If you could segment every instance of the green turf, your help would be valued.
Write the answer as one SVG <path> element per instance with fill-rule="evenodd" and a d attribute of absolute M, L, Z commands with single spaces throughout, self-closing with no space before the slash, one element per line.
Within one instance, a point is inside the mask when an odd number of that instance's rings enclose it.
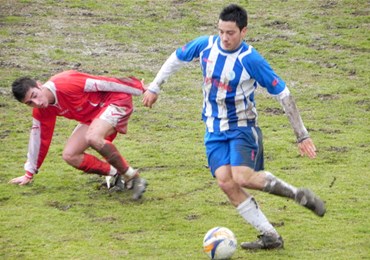
<path fill-rule="evenodd" d="M 202 250 L 202 239 L 207 230 L 215 226 L 225 226 L 234 231 L 239 242 L 255 239 L 257 232 L 241 219 L 209 174 L 203 146 L 204 126 L 200 119 L 201 103 L 201 75 L 196 61 L 168 80 L 153 110 L 143 107 L 140 96 L 134 99 L 135 111 L 131 118 L 128 135 L 117 137 L 116 144 L 132 166 L 142 168 L 142 174 L 150 184 L 143 200 L 139 202 L 131 202 L 129 193 L 111 194 L 101 187 L 102 178 L 81 173 L 64 163 L 61 157 L 64 144 L 76 123 L 59 118 L 51 148 L 43 166 L 31 185 L 24 187 L 9 185 L 8 180 L 23 174 L 23 164 L 26 159 L 28 136 L 31 120 L 31 109 L 16 102 L 10 94 L 10 84 L 18 76 L 29 75 L 43 81 L 61 70 L 74 69 L 101 75 L 135 75 L 149 83 L 171 52 L 196 36 L 216 33 L 217 15 L 226 2 L 217 0 L 197 1 L 188 0 L 92 1 L 30 1 L 0 0 L 0 161 L 0 259 L 207 259 Z M 297 186 L 308 186 L 326 201 L 328 212 L 322 219 L 291 201 L 252 190 L 264 212 L 285 239 L 285 249 L 280 251 L 248 252 L 238 249 L 232 259 L 368 259 L 370 254 L 369 187 L 370 159 L 370 96 L 367 91 L 370 84 L 369 2 L 365 0 L 321 0 L 313 1 L 279 0 L 269 1 L 245 0 L 233 2 L 244 5 L 249 13 L 249 27 L 246 40 L 260 52 L 287 83 L 296 100 L 305 123 L 318 149 L 318 157 L 314 160 L 299 157 L 292 130 L 278 103 L 263 91 L 258 91 L 257 100 L 261 126 L 264 133 L 266 168 L 281 178 Z"/>

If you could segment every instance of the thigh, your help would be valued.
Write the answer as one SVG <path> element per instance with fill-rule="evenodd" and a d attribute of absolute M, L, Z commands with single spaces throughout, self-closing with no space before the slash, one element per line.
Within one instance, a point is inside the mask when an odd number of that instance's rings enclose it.
<path fill-rule="evenodd" d="M 230 144 L 230 161 L 232 166 L 246 166 L 252 169 L 256 170 L 256 164 L 259 160 L 258 161 L 259 151 L 259 140 L 258 133 L 254 127 L 246 127 L 235 130 L 232 134 Z"/>
<path fill-rule="evenodd" d="M 110 136 L 117 132 L 116 131 L 114 127 L 108 122 L 107 121 L 100 118 L 95 118 L 92 122 L 88 128 L 86 135 L 88 138 L 95 139 L 100 139 L 102 140 L 109 136 Z"/>
<path fill-rule="evenodd" d="M 76 155 L 81 154 L 89 147 L 88 145 L 85 137 L 89 126 L 84 124 L 78 124 L 67 141 L 67 142 L 64 149 L 64 153 L 71 155 Z"/>
<path fill-rule="evenodd" d="M 206 132 L 205 137 L 205 143 L 206 151 L 208 162 L 209 167 L 213 177 L 215 177 L 215 173 L 218 168 L 225 165 L 229 165 L 230 163 L 229 150 L 229 146 L 228 141 L 222 133 L 212 133 Z"/>
<path fill-rule="evenodd" d="M 127 132 L 127 128 L 129 119 L 132 112 L 132 108 L 127 101 L 126 101 L 119 105 L 123 105 L 121 106 L 115 104 L 111 104 L 104 108 L 99 114 L 97 118 L 98 118 L 110 124 L 114 129 L 117 132 L 124 134 Z M 123 103 L 127 102 L 127 106 Z"/>

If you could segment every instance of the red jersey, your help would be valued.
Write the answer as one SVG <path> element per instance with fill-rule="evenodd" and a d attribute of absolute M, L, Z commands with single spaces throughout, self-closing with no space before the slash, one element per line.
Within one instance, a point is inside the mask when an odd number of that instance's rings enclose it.
<path fill-rule="evenodd" d="M 36 173 L 41 166 L 47 154 L 52 138 L 57 116 L 62 116 L 69 119 L 72 119 L 84 124 L 90 124 L 95 117 L 105 108 L 111 104 L 116 104 L 120 107 L 123 101 L 128 110 L 132 110 L 132 95 L 140 95 L 145 91 L 141 82 L 135 78 L 124 78 L 120 79 L 116 78 L 101 76 L 96 76 L 74 71 L 65 71 L 50 78 L 43 86 L 49 89 L 54 95 L 55 99 L 55 103 L 45 108 L 33 108 L 33 123 L 30 136 L 27 159 L 25 166 L 25 170 L 31 173 Z"/>

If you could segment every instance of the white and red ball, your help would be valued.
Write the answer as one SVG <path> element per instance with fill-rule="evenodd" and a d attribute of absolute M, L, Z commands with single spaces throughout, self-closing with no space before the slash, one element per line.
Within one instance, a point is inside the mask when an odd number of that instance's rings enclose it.
<path fill-rule="evenodd" d="M 203 240 L 203 251 L 208 255 L 210 259 L 228 259 L 235 253 L 237 246 L 237 240 L 233 232 L 229 229 L 225 227 L 216 227 L 209 230 L 206 234 Z"/>

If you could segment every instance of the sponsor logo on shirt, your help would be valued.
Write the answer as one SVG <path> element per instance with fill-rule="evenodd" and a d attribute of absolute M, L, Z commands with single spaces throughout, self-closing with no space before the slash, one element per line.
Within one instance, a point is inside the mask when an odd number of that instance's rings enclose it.
<path fill-rule="evenodd" d="M 217 88 L 223 89 L 229 92 L 233 91 L 232 90 L 231 86 L 226 83 L 222 82 L 217 79 L 212 78 L 208 77 L 205 77 L 204 79 L 204 83 L 207 84 L 211 83 L 211 84 Z"/>
<path fill-rule="evenodd" d="M 66 109 L 62 111 L 58 114 L 60 115 L 63 115 L 69 112 L 69 109 Z"/>
<path fill-rule="evenodd" d="M 203 60 L 204 62 L 208 63 L 212 63 L 214 62 L 208 59 L 209 58 L 204 57 Z"/>
<path fill-rule="evenodd" d="M 235 79 L 236 75 L 234 71 L 231 71 L 227 73 L 226 76 L 226 77 L 228 81 L 233 81 L 231 80 Z"/>

